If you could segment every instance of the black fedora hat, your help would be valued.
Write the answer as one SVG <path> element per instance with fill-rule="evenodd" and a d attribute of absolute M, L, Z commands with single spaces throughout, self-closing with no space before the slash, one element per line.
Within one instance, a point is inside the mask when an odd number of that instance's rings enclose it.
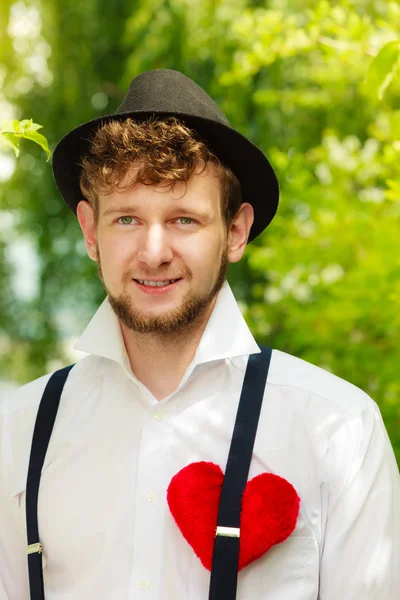
<path fill-rule="evenodd" d="M 134 78 L 123 101 L 114 114 L 103 116 L 82 124 L 65 135 L 55 148 L 53 155 L 53 173 L 58 188 L 67 204 L 75 214 L 77 205 L 83 197 L 79 184 L 80 172 L 80 159 L 88 152 L 93 134 L 102 124 L 112 120 L 122 120 L 128 117 L 140 121 L 152 115 L 156 117 L 176 116 L 188 126 L 196 131 L 215 155 L 225 164 L 230 167 L 239 180 L 242 188 L 244 202 L 250 202 L 254 208 L 255 218 L 249 237 L 249 242 L 260 234 L 270 223 L 276 212 L 279 199 L 278 181 L 270 164 L 262 152 L 246 138 L 231 127 L 229 121 L 217 105 L 203 89 L 182 73 L 168 69 L 157 69 L 142 73 Z"/>

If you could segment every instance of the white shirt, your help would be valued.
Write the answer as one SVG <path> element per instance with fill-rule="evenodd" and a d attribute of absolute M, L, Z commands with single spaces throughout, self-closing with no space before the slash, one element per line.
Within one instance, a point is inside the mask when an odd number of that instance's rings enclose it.
<path fill-rule="evenodd" d="M 221 291 L 194 358 L 175 392 L 158 402 L 132 373 L 116 316 L 105 299 L 75 347 L 88 353 L 72 370 L 67 380 L 42 473 L 38 513 L 40 536 L 44 549 L 44 573 L 46 600 L 207 600 L 210 575 L 179 531 L 166 503 L 166 491 L 172 476 L 189 463 L 204 460 L 225 467 L 248 355 L 259 351 L 227 283 Z M 239 573 L 237 600 L 398 600 L 400 596 L 400 478 L 394 457 L 377 405 L 361 390 L 327 372 L 274 349 L 249 477 L 268 472 L 284 477 L 294 486 L 301 500 L 298 522 L 293 534 Z M 48 380 L 49 374 L 20 388 L 0 405 L 0 600 L 29 600 L 26 548 L 25 491 L 32 432 L 41 395 Z"/>

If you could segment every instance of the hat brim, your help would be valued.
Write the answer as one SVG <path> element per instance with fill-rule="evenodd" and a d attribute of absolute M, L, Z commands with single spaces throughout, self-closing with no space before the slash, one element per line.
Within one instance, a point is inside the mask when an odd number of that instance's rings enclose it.
<path fill-rule="evenodd" d="M 210 149 L 224 163 L 231 168 L 241 184 L 244 202 L 249 202 L 254 208 L 254 222 L 249 235 L 249 242 L 256 238 L 271 222 L 277 210 L 279 199 L 279 185 L 275 174 L 268 160 L 258 147 L 232 128 L 208 119 L 180 113 L 148 112 L 127 112 L 100 117 L 78 126 L 63 137 L 54 150 L 52 162 L 55 182 L 66 203 L 76 215 L 77 204 L 84 198 L 79 183 L 81 171 L 79 163 L 81 159 L 89 150 L 93 134 L 102 125 L 111 120 L 123 120 L 129 117 L 138 121 L 143 120 L 152 115 L 157 117 L 176 116 L 199 133 L 202 139 L 206 140 Z"/>

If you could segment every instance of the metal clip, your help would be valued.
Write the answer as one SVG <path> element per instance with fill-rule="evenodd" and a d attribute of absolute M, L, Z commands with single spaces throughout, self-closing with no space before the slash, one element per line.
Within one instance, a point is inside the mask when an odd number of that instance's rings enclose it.
<path fill-rule="evenodd" d="M 41 554 L 43 550 L 43 547 L 41 543 L 39 542 L 40 543 L 36 543 L 28 545 L 27 550 L 27 554 L 30 554 L 37 553 Z"/>
<path fill-rule="evenodd" d="M 216 536 L 232 537 L 239 538 L 240 538 L 240 528 L 221 526 L 217 526 L 216 532 Z"/>

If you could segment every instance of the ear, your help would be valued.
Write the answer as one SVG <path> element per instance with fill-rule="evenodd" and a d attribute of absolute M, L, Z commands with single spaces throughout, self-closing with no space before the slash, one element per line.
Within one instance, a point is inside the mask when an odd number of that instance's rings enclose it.
<path fill-rule="evenodd" d="M 85 242 L 88 255 L 92 260 L 97 261 L 97 241 L 95 217 L 93 208 L 86 199 L 79 202 L 77 209 L 77 216 L 83 235 Z"/>
<path fill-rule="evenodd" d="M 254 219 L 254 211 L 252 205 L 248 203 L 242 203 L 230 227 L 228 238 L 228 260 L 233 263 L 239 261 L 242 257 L 244 253 L 249 235 Z"/>

